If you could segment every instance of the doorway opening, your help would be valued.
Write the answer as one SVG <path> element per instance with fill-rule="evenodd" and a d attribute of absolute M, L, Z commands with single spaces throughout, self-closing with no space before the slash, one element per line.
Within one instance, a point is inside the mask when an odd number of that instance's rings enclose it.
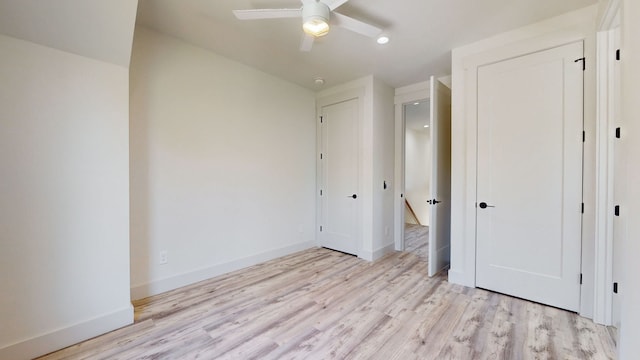
<path fill-rule="evenodd" d="M 430 113 L 430 104 L 427 98 L 402 104 L 402 110 L 404 121 L 404 144 L 405 162 L 404 177 L 405 181 L 404 206 L 404 251 L 413 253 L 422 260 L 428 261 L 428 249 L 429 231 L 431 190 L 430 186 L 432 149 L 430 129 L 431 124 Z"/>
<path fill-rule="evenodd" d="M 415 238 L 421 240 L 417 245 L 427 259 L 428 267 L 428 276 L 433 276 L 449 267 L 450 257 L 451 153 L 451 91 L 447 85 L 447 78 L 437 79 L 432 76 L 429 81 L 396 89 L 395 103 L 396 133 L 396 163 L 395 174 L 396 182 L 394 207 L 396 232 L 395 237 L 395 247 L 397 251 L 405 251 L 405 232 L 406 222 L 410 223 L 412 218 L 416 224 L 428 227 L 416 232 L 408 232 L 409 237 L 416 234 Z"/>

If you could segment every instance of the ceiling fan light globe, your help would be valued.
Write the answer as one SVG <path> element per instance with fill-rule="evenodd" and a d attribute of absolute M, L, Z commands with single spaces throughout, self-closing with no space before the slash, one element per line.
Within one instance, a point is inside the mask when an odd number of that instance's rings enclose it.
<path fill-rule="evenodd" d="M 315 37 L 320 37 L 326 35 L 329 31 L 330 8 L 322 2 L 318 1 L 304 2 L 302 11 L 303 27 L 304 32 Z"/>
<path fill-rule="evenodd" d="M 304 32 L 312 36 L 316 37 L 320 37 L 325 35 L 329 32 L 330 28 L 328 22 L 324 19 L 320 17 L 315 16 L 305 20 L 303 24 L 303 28 Z"/>

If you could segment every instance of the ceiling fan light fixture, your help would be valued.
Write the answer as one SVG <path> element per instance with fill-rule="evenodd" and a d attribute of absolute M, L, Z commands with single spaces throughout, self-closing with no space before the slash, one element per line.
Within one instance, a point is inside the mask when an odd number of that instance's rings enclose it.
<path fill-rule="evenodd" d="M 326 20 L 318 17 L 314 17 L 306 20 L 303 24 L 303 28 L 304 32 L 312 36 L 316 37 L 320 37 L 326 35 L 329 31 L 330 27 Z"/>
<path fill-rule="evenodd" d="M 330 29 L 329 22 L 330 14 L 330 10 L 328 6 L 321 2 L 308 2 L 303 7 L 303 29 L 305 33 L 315 37 L 320 37 L 326 35 Z"/>

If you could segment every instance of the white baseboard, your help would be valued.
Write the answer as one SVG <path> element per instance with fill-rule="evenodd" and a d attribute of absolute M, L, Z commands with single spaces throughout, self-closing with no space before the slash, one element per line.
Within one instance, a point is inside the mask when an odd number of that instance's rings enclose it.
<path fill-rule="evenodd" d="M 134 317 L 133 305 L 129 304 L 125 308 L 103 315 L 66 327 L 10 345 L 0 349 L 0 359 L 32 359 L 83 341 L 106 333 L 128 325 L 133 323 Z"/>
<path fill-rule="evenodd" d="M 448 276 L 448 282 L 469 287 L 475 287 L 475 283 L 470 283 L 464 273 L 450 269 L 447 274 Z"/>
<path fill-rule="evenodd" d="M 382 247 L 373 252 L 363 251 L 362 252 L 361 256 L 358 256 L 361 258 L 368 261 L 374 261 L 382 257 L 387 254 L 392 252 L 395 251 L 395 245 L 396 244 L 392 243 L 386 246 Z"/>
<path fill-rule="evenodd" d="M 377 260 L 377 259 L 381 258 L 387 254 L 395 251 L 395 244 L 391 243 L 391 244 L 377 250 L 373 253 L 373 261 Z"/>
<path fill-rule="evenodd" d="M 158 280 L 149 283 L 133 286 L 131 289 L 131 296 L 132 300 L 136 300 L 155 295 L 172 290 L 227 273 L 280 257 L 317 246 L 314 241 L 309 241 L 267 251 L 261 253 L 200 269 Z"/>

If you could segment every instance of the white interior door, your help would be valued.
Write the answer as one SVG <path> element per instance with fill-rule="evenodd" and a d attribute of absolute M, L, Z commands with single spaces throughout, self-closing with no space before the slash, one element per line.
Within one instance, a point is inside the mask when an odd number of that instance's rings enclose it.
<path fill-rule="evenodd" d="M 577 60 L 583 57 L 583 43 L 578 42 L 571 44 L 480 67 L 478 73 L 477 226 L 476 285 L 480 287 L 573 311 L 579 308 L 580 288 L 581 225 L 583 132 L 583 64 Z"/>
<path fill-rule="evenodd" d="M 358 98 L 322 107 L 322 118 L 321 131 L 322 151 L 321 168 L 322 174 L 321 199 L 321 220 L 319 238 L 321 246 L 351 254 L 357 255 L 358 247 L 358 172 Z"/>
<path fill-rule="evenodd" d="M 450 262 L 450 251 L 451 177 L 451 94 L 449 89 L 432 76 L 430 81 L 431 85 L 430 110 L 431 114 L 431 142 L 432 146 L 431 187 L 431 198 L 429 202 L 431 206 L 429 232 L 429 248 L 428 275 L 432 276 L 448 266 Z"/>

